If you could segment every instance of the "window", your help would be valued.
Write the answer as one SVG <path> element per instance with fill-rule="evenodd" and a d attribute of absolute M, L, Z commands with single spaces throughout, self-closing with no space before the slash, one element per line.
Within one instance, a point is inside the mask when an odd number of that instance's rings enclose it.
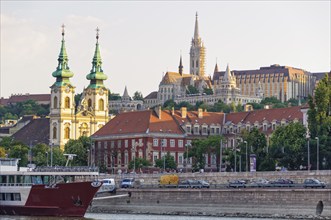
<path fill-rule="evenodd" d="M 220 132 L 220 128 L 217 127 L 216 130 L 216 134 L 219 134 Z"/>
<path fill-rule="evenodd" d="M 104 101 L 105 100 L 101 99 L 99 101 L 99 109 L 100 111 L 104 111 Z"/>
<path fill-rule="evenodd" d="M 263 131 L 267 131 L 267 125 L 265 124 L 263 124 Z"/>
<path fill-rule="evenodd" d="M 158 139 L 153 139 L 153 145 L 154 147 L 158 147 L 159 143 L 158 144 Z"/>
<path fill-rule="evenodd" d="M 66 139 L 70 139 L 70 128 L 68 127 L 66 127 L 64 133 L 64 138 Z"/>
<path fill-rule="evenodd" d="M 53 130 L 53 139 L 57 139 L 57 129 L 54 125 Z"/>
<path fill-rule="evenodd" d="M 276 124 L 273 123 L 272 126 L 272 130 L 275 130 L 276 128 Z"/>
<path fill-rule="evenodd" d="M 175 147 L 175 141 L 176 140 L 172 139 L 170 141 L 170 147 Z"/>
<path fill-rule="evenodd" d="M 63 107 L 67 108 L 70 108 L 70 99 L 71 98 L 67 97 L 65 99 L 65 106 Z"/>
<path fill-rule="evenodd" d="M 92 100 L 90 99 L 88 99 L 88 108 L 91 108 L 92 106 Z"/>
<path fill-rule="evenodd" d="M 186 126 L 186 131 L 187 133 L 191 133 L 191 127 L 190 126 Z"/>
<path fill-rule="evenodd" d="M 214 134 L 215 132 L 215 128 L 213 126 L 211 129 L 211 133 Z"/>
<path fill-rule="evenodd" d="M 199 128 L 200 127 L 196 126 L 194 128 L 194 134 L 198 134 L 199 132 Z"/>
<path fill-rule="evenodd" d="M 181 164 L 183 163 L 183 157 L 184 156 L 180 155 L 178 157 L 178 163 Z"/>
<path fill-rule="evenodd" d="M 203 127 L 202 130 L 202 132 L 203 134 L 207 134 L 207 127 Z"/>
<path fill-rule="evenodd" d="M 128 140 L 125 140 L 125 148 L 128 148 Z"/>
<path fill-rule="evenodd" d="M 167 139 L 163 139 L 161 145 L 161 147 L 166 147 L 167 145 Z"/>
<path fill-rule="evenodd" d="M 115 141 L 111 141 L 110 145 L 111 143 L 111 148 L 114 148 L 115 144 Z"/>
<path fill-rule="evenodd" d="M 178 147 L 182 148 L 183 146 L 183 140 L 178 140 Z"/>
<path fill-rule="evenodd" d="M 56 108 L 54 109 L 58 108 L 58 98 L 55 96 L 53 100 L 53 108 Z"/>

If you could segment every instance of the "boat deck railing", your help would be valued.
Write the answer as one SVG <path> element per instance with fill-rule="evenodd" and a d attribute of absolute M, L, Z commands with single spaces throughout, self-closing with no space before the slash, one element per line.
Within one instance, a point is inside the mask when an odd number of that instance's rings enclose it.
<path fill-rule="evenodd" d="M 99 168 L 98 167 L 80 166 L 68 167 L 62 166 L 58 166 L 50 167 L 44 166 L 46 167 L 37 167 L 31 171 L 36 172 L 99 172 Z"/>

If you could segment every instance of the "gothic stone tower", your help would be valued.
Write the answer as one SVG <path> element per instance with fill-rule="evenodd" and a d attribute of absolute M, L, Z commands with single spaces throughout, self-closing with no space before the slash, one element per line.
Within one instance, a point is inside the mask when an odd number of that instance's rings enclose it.
<path fill-rule="evenodd" d="M 200 37 L 199 38 L 198 21 L 198 15 L 196 12 L 196 16 L 195 27 L 194 36 L 192 39 L 190 53 L 190 74 L 197 76 L 204 76 L 205 72 L 205 48 L 203 43 Z"/>

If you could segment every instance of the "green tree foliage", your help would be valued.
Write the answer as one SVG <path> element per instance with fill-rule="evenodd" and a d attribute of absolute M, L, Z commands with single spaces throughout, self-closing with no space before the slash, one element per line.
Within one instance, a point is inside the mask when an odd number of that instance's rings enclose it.
<path fill-rule="evenodd" d="M 194 110 L 194 106 L 192 105 L 188 102 L 184 101 L 185 102 L 180 102 L 178 105 L 178 109 L 180 109 L 182 107 L 186 107 L 188 111 L 190 111 Z"/>
<path fill-rule="evenodd" d="M 213 90 L 210 88 L 204 88 L 203 93 L 205 93 L 207 95 L 213 95 Z"/>
<path fill-rule="evenodd" d="M 45 116 L 49 114 L 49 105 L 41 105 L 37 104 L 34 100 L 27 100 L 27 101 L 16 103 L 18 104 L 5 106 L 0 106 L 0 120 L 3 121 L 7 119 L 17 119 L 25 115 L 30 115 Z"/>
<path fill-rule="evenodd" d="M 209 136 L 208 138 L 204 139 L 197 139 L 193 141 L 192 140 L 192 145 L 189 149 L 188 153 L 188 157 L 192 157 L 192 164 L 193 170 L 197 170 L 204 169 L 205 165 L 205 154 L 210 153 L 215 153 L 216 155 L 219 154 L 220 144 L 220 136 L 216 135 L 214 136 Z M 186 153 L 185 151 L 184 156 L 186 159 Z"/>
<path fill-rule="evenodd" d="M 138 91 L 137 91 L 134 93 L 133 100 L 142 100 L 143 102 L 144 99 L 142 93 Z"/>
<path fill-rule="evenodd" d="M 163 169 L 165 163 L 165 169 L 176 169 L 177 167 L 177 165 L 173 156 L 172 157 L 168 151 L 167 154 L 160 159 L 155 160 L 155 166 L 160 168 Z"/>
<path fill-rule="evenodd" d="M 10 147 L 9 152 L 8 158 L 20 158 L 19 164 L 19 167 L 26 167 L 28 163 L 28 156 L 29 148 L 26 146 L 22 144 L 18 144 Z"/>
<path fill-rule="evenodd" d="M 186 94 L 190 94 L 191 95 L 195 94 L 199 94 L 199 90 L 195 87 L 191 85 L 189 85 L 186 90 Z"/>
<path fill-rule="evenodd" d="M 146 167 L 151 166 L 151 165 L 150 161 L 143 158 L 140 158 L 138 157 L 134 159 L 135 160 L 130 161 L 129 165 L 129 169 L 134 169 L 135 167 L 137 173 L 139 169 Z"/>
<path fill-rule="evenodd" d="M 6 151 L 4 147 L 0 147 L 0 158 L 4 158 L 6 155 Z"/>
<path fill-rule="evenodd" d="M 71 163 L 72 166 L 87 166 L 88 158 L 88 149 L 90 148 L 91 144 L 90 138 L 83 136 L 82 136 L 77 140 L 70 140 L 65 144 L 65 148 L 64 152 L 67 154 L 75 154 L 77 155 L 73 160 Z"/>
<path fill-rule="evenodd" d="M 295 123 L 291 122 L 291 123 L 285 126 L 279 126 L 273 133 L 271 137 L 271 149 L 270 147 L 271 158 L 273 158 L 278 166 L 282 166 L 286 167 L 291 170 L 299 169 L 300 165 L 307 164 L 304 160 L 306 155 L 304 150 L 306 145 L 306 130 L 304 126 L 300 123 Z"/>
<path fill-rule="evenodd" d="M 229 113 L 231 110 L 230 106 L 225 104 L 225 103 L 220 100 L 212 106 L 210 106 L 206 109 L 210 112 L 220 112 Z"/>
<path fill-rule="evenodd" d="M 170 99 L 166 101 L 163 105 L 163 109 L 167 110 L 171 110 L 173 108 L 177 109 L 178 108 L 177 105 L 173 100 L 174 99 Z"/>
<path fill-rule="evenodd" d="M 80 94 L 76 94 L 74 97 L 75 102 L 75 106 L 78 107 L 79 105 L 79 103 L 83 94 L 84 93 L 78 93 Z"/>
<path fill-rule="evenodd" d="M 247 142 L 247 146 L 248 162 L 249 163 L 249 155 L 251 154 L 255 154 L 256 156 L 257 170 L 259 171 L 263 170 L 267 170 L 263 164 L 265 164 L 264 160 L 266 160 L 267 152 L 267 141 L 265 135 L 256 128 L 254 127 L 251 131 L 243 130 L 242 135 L 243 143 L 242 141 L 239 145 L 240 149 L 240 153 L 244 159 L 245 159 L 243 163 L 244 167 L 246 167 L 246 158 L 245 160 L 246 154 L 246 143 L 243 142 L 245 141 Z M 272 170 L 274 170 L 274 167 L 272 167 Z M 249 164 L 248 165 L 249 168 Z"/>
<path fill-rule="evenodd" d="M 121 98 L 121 96 L 117 93 L 113 93 L 109 90 L 108 89 L 109 94 L 108 92 L 109 95 L 108 98 L 109 101 L 116 100 L 120 100 Z"/>

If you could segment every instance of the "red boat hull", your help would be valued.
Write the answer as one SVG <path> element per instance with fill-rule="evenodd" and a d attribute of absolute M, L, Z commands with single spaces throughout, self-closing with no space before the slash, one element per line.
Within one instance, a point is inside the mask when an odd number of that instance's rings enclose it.
<path fill-rule="evenodd" d="M 77 182 L 73 183 L 62 183 L 58 184 L 54 187 L 49 187 L 45 185 L 33 185 L 30 192 L 27 200 L 24 206 L 13 206 L 0 204 L 0 214 L 11 215 L 38 216 L 65 216 L 80 217 L 84 216 L 86 211 L 98 189 L 100 188 L 101 184 L 95 185 L 91 182 Z"/>

